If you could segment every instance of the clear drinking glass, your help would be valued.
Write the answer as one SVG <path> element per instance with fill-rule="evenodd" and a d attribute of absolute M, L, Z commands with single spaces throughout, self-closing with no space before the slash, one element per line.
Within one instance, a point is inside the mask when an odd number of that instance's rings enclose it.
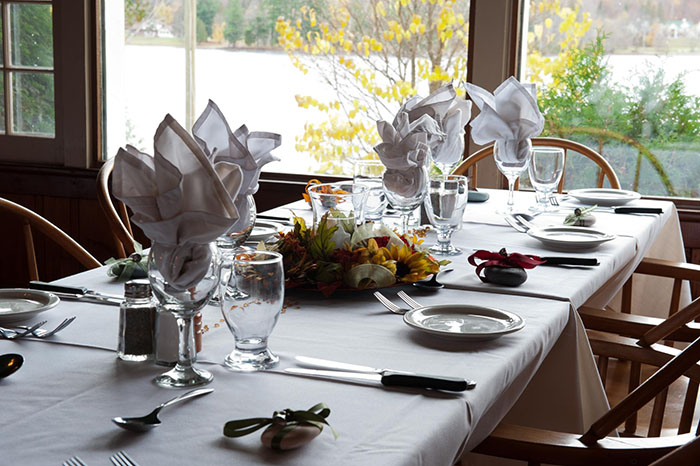
<path fill-rule="evenodd" d="M 436 175 L 431 177 L 424 202 L 429 220 L 437 231 L 437 244 L 429 248 L 431 251 L 439 255 L 459 255 L 462 251 L 451 244 L 452 233 L 461 227 L 463 215 L 468 199 L 468 178 L 460 175 Z"/>
<path fill-rule="evenodd" d="M 560 181 L 562 175 L 564 162 L 564 151 L 562 148 L 550 147 L 536 147 L 532 149 L 532 155 L 528 170 L 531 183 L 537 194 L 537 205 L 531 208 L 530 210 L 542 212 L 545 211 L 556 210 L 556 208 L 550 204 L 549 198 L 556 189 Z"/>
<path fill-rule="evenodd" d="M 516 181 L 522 172 L 526 169 L 531 157 L 531 142 L 529 138 L 524 140 L 496 140 L 494 146 L 494 158 L 499 170 L 507 178 L 509 185 L 509 192 L 507 205 L 504 213 L 508 214 L 512 213 L 514 204 L 513 199 L 514 186 Z"/>
<path fill-rule="evenodd" d="M 328 223 L 334 223 L 347 222 L 351 224 L 358 225 L 363 222 L 364 210 L 364 204 L 366 200 L 368 188 L 365 186 L 355 184 L 351 182 L 337 182 L 339 183 L 318 184 L 309 188 L 308 192 L 311 199 L 313 214 L 313 225 L 315 230 L 324 215 L 328 214 L 330 219 L 339 219 L 337 220 L 332 220 Z"/>
<path fill-rule="evenodd" d="M 170 388 L 186 387 L 207 384 L 213 379 L 212 374 L 207 371 L 195 368 L 196 353 L 194 343 L 193 318 L 208 301 L 218 287 L 221 262 L 217 249 L 213 242 L 207 245 L 193 245 L 193 249 L 197 249 L 187 264 L 190 271 L 202 268 L 204 272 L 202 277 L 192 286 L 186 289 L 168 282 L 161 272 L 161 267 L 166 260 L 155 251 L 161 250 L 153 245 L 149 255 L 148 270 L 149 280 L 154 293 L 163 308 L 167 311 L 173 313 L 177 320 L 179 335 L 177 364 L 173 369 L 156 377 L 156 384 Z"/>
<path fill-rule="evenodd" d="M 221 271 L 221 308 L 223 316 L 235 339 L 235 348 L 224 360 L 225 367 L 239 371 L 254 371 L 263 370 L 275 366 L 280 359 L 268 349 L 268 339 L 277 322 L 283 305 L 284 295 L 284 274 L 281 254 L 269 251 L 258 251 L 250 249 L 237 249 L 231 260 L 226 260 Z"/>
<path fill-rule="evenodd" d="M 381 222 L 385 210 L 387 205 L 387 201 L 382 184 L 382 176 L 385 170 L 385 167 L 380 160 L 367 160 L 363 159 L 357 161 L 354 166 L 354 184 L 364 186 L 368 188 L 366 201 L 364 205 L 364 219 L 370 221 Z"/>
<path fill-rule="evenodd" d="M 411 214 L 423 201 L 425 194 L 428 177 L 427 168 L 418 166 L 420 167 L 412 167 L 406 170 L 401 170 L 387 169 L 383 176 L 383 187 L 390 205 L 401 215 L 401 234 L 407 234 L 409 229 L 408 225 Z"/>

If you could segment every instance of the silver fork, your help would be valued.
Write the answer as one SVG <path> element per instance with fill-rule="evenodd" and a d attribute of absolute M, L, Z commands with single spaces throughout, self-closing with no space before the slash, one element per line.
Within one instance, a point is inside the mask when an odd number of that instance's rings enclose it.
<path fill-rule="evenodd" d="M 22 338 L 28 335 L 46 323 L 48 321 L 42 321 L 38 323 L 27 329 L 23 333 L 15 330 L 11 330 L 5 329 L 0 328 L 0 336 L 6 339 L 17 339 Z"/>
<path fill-rule="evenodd" d="M 114 466 L 140 466 L 123 451 L 120 451 L 110 457 L 110 460 Z"/>
<path fill-rule="evenodd" d="M 75 456 L 73 456 L 67 460 L 62 463 L 62 466 L 87 466 L 87 464 L 82 461 L 79 457 Z"/>
<path fill-rule="evenodd" d="M 64 319 L 57 327 L 52 330 L 47 330 L 39 328 L 34 330 L 32 333 L 34 337 L 41 338 L 47 338 L 53 335 L 62 330 L 72 323 L 76 318 L 76 316 L 71 316 L 71 317 Z M 19 326 L 18 328 L 26 329 L 29 327 L 24 326 Z"/>
<path fill-rule="evenodd" d="M 549 201 L 552 206 L 559 207 L 559 202 L 555 196 L 550 196 L 549 199 Z"/>
<path fill-rule="evenodd" d="M 405 309 L 400 307 L 396 305 L 387 298 L 384 295 L 377 291 L 378 292 L 374 292 L 374 296 L 390 311 L 395 314 L 402 315 L 409 311 L 409 309 Z"/>
<path fill-rule="evenodd" d="M 413 309 L 415 309 L 423 307 L 423 306 L 416 301 L 405 293 L 404 291 L 398 291 L 397 296 L 401 299 Z"/>

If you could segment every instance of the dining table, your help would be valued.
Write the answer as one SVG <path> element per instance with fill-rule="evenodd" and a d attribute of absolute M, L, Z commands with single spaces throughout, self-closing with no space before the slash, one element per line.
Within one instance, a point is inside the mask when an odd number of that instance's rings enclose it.
<path fill-rule="evenodd" d="M 648 256 L 679 260 L 683 251 L 677 212 L 671 202 L 640 199 L 636 204 L 662 208 L 660 215 L 628 215 L 598 212 L 596 227 L 617 236 L 593 250 L 555 252 L 530 236 L 512 229 L 495 210 L 505 204 L 504 193 L 493 189 L 488 202 L 468 205 L 461 230 L 453 234 L 453 243 L 465 252 L 449 258 L 453 271 L 439 275 L 446 287 L 430 292 L 406 285 L 381 290 L 398 305 L 397 291 L 404 291 L 423 305 L 458 303 L 500 309 L 517 314 L 526 322 L 521 330 L 487 341 L 440 337 L 416 330 L 381 305 L 368 290 L 338 291 L 328 298 L 314 290 L 288 290 L 282 314 L 268 344 L 281 361 L 275 369 L 251 373 L 231 372 L 221 363 L 235 343 L 217 305 L 203 307 L 202 349 L 196 363 L 213 373 L 212 393 L 163 410 L 160 427 L 142 434 L 122 430 L 110 421 L 115 416 L 141 416 L 183 391 L 157 387 L 152 379 L 167 368 L 149 362 L 127 362 L 116 358 L 119 307 L 64 299 L 54 308 L 33 317 L 31 321 L 48 320 L 47 329 L 70 316 L 77 316 L 70 326 L 48 339 L 0 340 L 0 353 L 21 353 L 25 359 L 22 369 L 0 381 L 3 409 L 0 418 L 0 464 L 58 464 L 75 455 L 88 464 L 108 464 L 109 456 L 122 449 L 142 466 L 163 464 L 416 465 L 447 465 L 480 461 L 468 454 L 502 421 L 581 433 L 609 407 L 577 309 L 583 305 L 611 303 L 640 260 Z M 286 373 L 284 369 L 297 366 L 296 355 L 383 368 L 475 380 L 477 387 L 461 392 L 389 387 L 376 384 L 313 378 Z M 275 411 L 307 409 L 322 401 L 332 410 L 327 420 L 337 434 L 336 438 L 327 427 L 312 442 L 291 451 L 274 451 L 262 445 L 258 432 L 238 439 L 223 436 L 223 425 L 230 420 L 272 416 Z M 505 246 L 509 252 L 598 258 L 598 267 L 538 267 L 528 271 L 528 280 L 519 287 L 507 288 L 481 282 L 466 258 L 477 249 L 497 251 Z M 60 279 L 57 284 L 79 286 L 118 295 L 124 286 L 107 275 L 106 266 Z M 270 216 L 311 215 L 303 202 L 267 211 Z M 561 223 L 569 207 L 563 206 L 559 211 L 535 216 L 537 225 Z M 531 193 L 516 193 L 516 205 L 526 208 L 535 202 Z M 660 312 L 654 304 L 646 311 L 653 316 Z M 429 232 L 424 243 L 435 241 Z"/>

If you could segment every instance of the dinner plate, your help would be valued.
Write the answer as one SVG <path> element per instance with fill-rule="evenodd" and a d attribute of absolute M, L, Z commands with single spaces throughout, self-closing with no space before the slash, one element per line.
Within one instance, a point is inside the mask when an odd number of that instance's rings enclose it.
<path fill-rule="evenodd" d="M 587 227 L 563 226 L 549 226 L 551 227 L 534 228 L 527 231 L 529 235 L 538 240 L 551 249 L 566 251 L 575 251 L 593 249 L 608 241 L 615 239 L 615 235 L 609 234 L 602 231 Z"/>
<path fill-rule="evenodd" d="M 455 304 L 425 306 L 408 312 L 403 316 L 404 322 L 415 329 L 437 336 L 473 341 L 481 341 L 495 339 L 507 334 L 515 332 L 523 328 L 525 324 L 524 320 L 516 314 L 498 309 L 471 305 Z"/>
<path fill-rule="evenodd" d="M 571 190 L 568 194 L 582 203 L 592 205 L 596 204 L 602 206 L 615 206 L 622 205 L 638 199 L 642 196 L 637 192 L 617 189 L 601 188 L 592 188 L 588 189 Z"/>
<path fill-rule="evenodd" d="M 247 241 L 263 241 L 273 235 L 277 233 L 283 229 L 283 225 L 274 222 L 264 221 L 256 221 L 255 225 L 252 232 Z"/>
<path fill-rule="evenodd" d="M 26 289 L 0 289 L 0 322 L 13 322 L 28 319 L 37 314 L 55 307 L 61 300 L 55 295 L 45 291 Z"/>

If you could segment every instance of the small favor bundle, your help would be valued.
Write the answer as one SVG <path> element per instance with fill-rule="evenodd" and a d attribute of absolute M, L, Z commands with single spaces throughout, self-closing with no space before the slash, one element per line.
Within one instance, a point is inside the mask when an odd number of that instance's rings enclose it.
<path fill-rule="evenodd" d="M 508 254 L 504 247 L 498 253 L 482 250 L 477 251 L 468 258 L 468 262 L 472 265 L 476 267 L 476 274 L 482 282 L 491 283 L 506 286 L 519 286 L 527 280 L 527 274 L 524 269 L 531 269 L 546 262 L 537 256 L 514 253 Z M 476 259 L 483 261 L 477 265 Z M 485 273 L 481 275 L 482 270 Z"/>

